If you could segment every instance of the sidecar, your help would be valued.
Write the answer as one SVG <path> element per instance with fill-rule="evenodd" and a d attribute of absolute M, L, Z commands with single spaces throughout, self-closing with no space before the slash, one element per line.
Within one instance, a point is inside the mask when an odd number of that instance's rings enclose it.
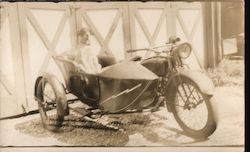
<path fill-rule="evenodd" d="M 112 58 L 104 56 L 105 57 L 99 57 L 99 61 L 102 65 L 103 69 L 99 74 L 90 74 L 80 69 L 78 65 L 71 59 L 60 56 L 54 56 L 53 58 L 59 67 L 63 75 L 66 87 L 62 83 L 57 80 L 56 76 L 47 73 L 37 79 L 35 89 L 35 97 L 43 107 L 56 104 L 57 113 L 64 115 L 65 111 L 67 104 L 66 93 L 70 93 L 74 95 L 83 103 L 93 108 L 97 108 L 106 113 L 118 113 L 125 112 L 128 110 L 142 109 L 153 104 L 155 95 L 154 91 L 156 87 L 158 76 L 141 65 L 133 61 L 129 60 L 117 63 Z M 51 92 L 54 92 L 54 96 L 50 98 L 48 102 L 44 100 L 50 95 L 45 95 L 46 92 L 45 87 L 46 82 L 51 85 Z"/>

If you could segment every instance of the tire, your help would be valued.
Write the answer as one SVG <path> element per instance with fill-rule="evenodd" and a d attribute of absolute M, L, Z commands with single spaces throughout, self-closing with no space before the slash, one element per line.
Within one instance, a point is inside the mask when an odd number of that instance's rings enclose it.
<path fill-rule="evenodd" d="M 66 98 L 66 94 L 65 90 L 63 86 L 57 79 L 54 75 L 48 74 L 41 79 L 40 80 L 38 85 L 36 89 L 37 90 L 36 95 L 36 96 L 38 100 L 38 107 L 43 126 L 46 129 L 53 132 L 57 132 L 62 125 L 63 124 L 64 116 L 66 113 L 68 109 L 68 107 Z"/>
<path fill-rule="evenodd" d="M 216 130 L 217 126 L 217 118 L 216 109 L 217 108 L 213 107 L 214 102 L 213 100 L 211 104 L 212 95 L 207 95 L 201 92 L 198 86 L 190 79 L 184 76 L 180 76 L 180 80 L 176 80 L 176 85 L 172 87 L 171 96 L 172 96 L 171 109 L 174 116 L 176 120 L 180 127 L 184 130 L 185 134 L 193 138 L 197 139 L 206 138 L 209 136 Z M 196 121 L 198 117 L 202 117 L 200 116 L 205 116 L 196 122 L 198 123 L 202 122 L 203 124 L 197 127 L 198 126 L 191 126 L 189 123 Z M 185 92 L 183 88 L 185 88 L 186 92 L 187 95 L 188 93 L 189 98 L 185 97 Z M 187 101 L 187 98 L 189 103 L 185 104 L 183 101 Z M 189 116 L 188 113 L 194 114 L 190 116 Z M 181 110 L 184 111 L 181 115 Z M 184 120 L 185 117 L 187 117 L 187 120 Z"/>

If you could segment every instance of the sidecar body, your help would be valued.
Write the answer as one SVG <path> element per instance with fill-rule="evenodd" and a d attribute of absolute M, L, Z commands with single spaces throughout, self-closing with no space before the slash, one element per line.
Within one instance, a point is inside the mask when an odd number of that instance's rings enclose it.
<path fill-rule="evenodd" d="M 140 64 L 132 61 L 125 61 L 117 63 L 111 62 L 112 58 L 105 57 L 106 62 L 100 58 L 101 63 L 103 67 L 104 67 L 100 73 L 96 74 L 90 74 L 83 71 L 79 69 L 74 61 L 66 59 L 60 56 L 55 56 L 54 59 L 58 65 L 64 77 L 66 88 L 68 91 L 76 96 L 84 103 L 92 107 L 98 108 L 105 112 L 111 113 L 124 112 L 127 110 L 141 109 L 153 104 L 155 95 L 155 89 L 157 84 L 158 76 Z"/>

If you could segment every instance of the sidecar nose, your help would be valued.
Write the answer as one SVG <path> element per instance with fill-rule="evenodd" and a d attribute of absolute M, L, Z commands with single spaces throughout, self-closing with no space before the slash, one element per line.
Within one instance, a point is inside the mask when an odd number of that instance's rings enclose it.
<path fill-rule="evenodd" d="M 108 67 L 102 71 L 99 75 L 99 76 L 104 77 L 116 79 L 120 79 L 143 80 L 154 80 L 158 78 L 158 76 L 140 64 L 130 61 L 125 61 Z"/>

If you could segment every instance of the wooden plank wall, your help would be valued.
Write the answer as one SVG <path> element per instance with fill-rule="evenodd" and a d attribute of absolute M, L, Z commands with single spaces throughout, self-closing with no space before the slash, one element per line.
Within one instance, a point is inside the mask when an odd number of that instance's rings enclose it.
<path fill-rule="evenodd" d="M 29 112 L 30 111 L 37 109 L 37 104 L 34 100 L 34 86 L 36 78 L 41 75 L 45 72 L 49 72 L 55 74 L 63 83 L 63 78 L 61 73 L 59 69 L 53 60 L 52 56 L 71 49 L 75 44 L 74 38 L 75 34 L 74 27 L 75 29 L 75 15 L 70 9 L 71 3 L 61 3 L 57 4 L 53 3 L 32 3 L 18 3 L 19 11 L 19 19 L 21 31 L 22 55 L 24 63 L 23 63 L 25 74 L 26 94 L 28 106 L 27 108 Z"/>
<path fill-rule="evenodd" d="M 129 42 L 129 34 L 127 14 L 128 12 L 128 3 L 126 2 L 99 3 L 87 2 L 85 3 L 75 3 L 75 8 L 80 8 L 76 10 L 77 29 L 83 27 L 87 27 L 91 29 L 94 34 L 97 43 L 93 44 L 98 46 L 99 48 L 98 53 L 104 55 L 113 56 L 117 58 L 117 60 L 123 60 L 126 56 L 126 50 L 130 49 Z"/>
<path fill-rule="evenodd" d="M 26 101 L 25 90 L 25 85 L 23 80 L 24 78 L 23 64 L 21 50 L 20 33 L 19 28 L 19 24 L 17 14 L 17 4 L 13 4 L 9 5 L 8 3 L 0 3 L 0 16 L 1 20 L 0 25 L 0 54 L 0 118 L 5 117 L 11 116 L 22 113 L 26 112 L 25 106 L 27 107 Z"/>
<path fill-rule="evenodd" d="M 14 92 L 5 99 L 0 94 L 1 100 L 1 117 L 9 116 L 31 111 L 37 109 L 37 105 L 33 98 L 35 78 L 45 72 L 51 72 L 57 75 L 60 80 L 62 80 L 62 76 L 58 68 L 51 58 L 52 55 L 57 54 L 75 47 L 77 42 L 76 35 L 76 31 L 82 27 L 90 27 L 94 33 L 94 45 L 100 54 L 113 55 L 119 60 L 134 55 L 126 53 L 126 50 L 163 44 L 168 41 L 168 37 L 172 35 L 177 36 L 181 32 L 183 41 L 187 40 L 194 45 L 194 52 L 192 59 L 197 60 L 200 67 L 206 65 L 206 53 L 204 53 L 207 41 L 202 42 L 203 51 L 196 45 L 197 29 L 201 28 L 203 31 L 203 20 L 202 5 L 199 3 L 188 3 L 150 2 L 146 3 L 138 2 L 120 2 L 98 3 L 91 2 L 57 3 L 20 3 L 1 3 L 1 30 L 7 17 L 9 20 L 8 28 L 10 32 L 11 42 L 12 47 L 8 51 L 12 53 L 11 57 L 15 74 L 12 74 L 15 85 L 8 88 L 14 88 Z M 188 25 L 185 15 L 185 11 L 189 13 L 194 17 L 192 26 Z M 4 110 L 7 114 L 2 114 L 2 110 L 8 103 L 11 110 Z M 4 80 L 5 77 L 1 75 L 1 87 L 7 90 L 4 86 L 2 82 L 9 82 Z M 206 37 L 201 31 L 201 42 Z M 193 11 L 197 15 L 192 15 Z M 1 47 L 1 53 L 3 52 Z"/>

